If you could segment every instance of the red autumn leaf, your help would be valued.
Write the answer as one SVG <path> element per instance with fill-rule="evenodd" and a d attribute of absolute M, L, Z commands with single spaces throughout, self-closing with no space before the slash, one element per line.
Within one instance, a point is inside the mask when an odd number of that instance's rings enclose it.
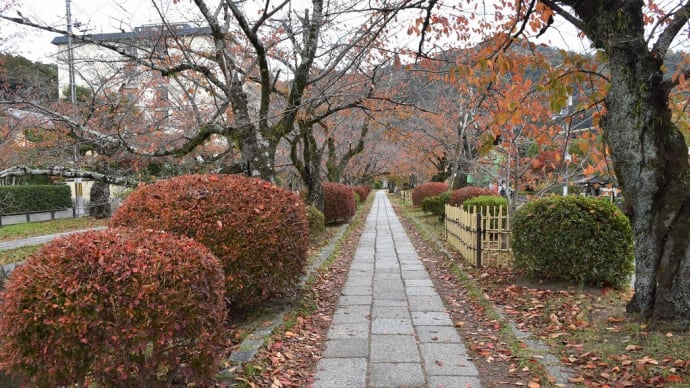
<path fill-rule="evenodd" d="M 666 377 L 666 381 L 669 382 L 682 382 L 683 380 L 681 376 L 677 375 L 670 375 Z"/>

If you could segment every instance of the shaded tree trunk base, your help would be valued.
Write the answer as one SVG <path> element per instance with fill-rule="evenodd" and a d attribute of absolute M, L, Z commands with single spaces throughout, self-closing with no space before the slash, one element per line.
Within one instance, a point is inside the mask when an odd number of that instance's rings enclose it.
<path fill-rule="evenodd" d="M 108 183 L 95 182 L 90 191 L 91 202 L 89 206 L 89 215 L 97 219 L 109 218 L 112 214 L 112 210 L 110 202 L 110 192 Z"/>

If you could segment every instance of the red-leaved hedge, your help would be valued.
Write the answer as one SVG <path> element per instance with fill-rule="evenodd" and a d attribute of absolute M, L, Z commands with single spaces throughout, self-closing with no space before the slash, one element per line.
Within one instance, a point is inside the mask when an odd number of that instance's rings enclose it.
<path fill-rule="evenodd" d="M 324 200 L 324 215 L 326 225 L 338 223 L 349 222 L 354 216 L 356 211 L 355 198 L 354 192 L 352 188 L 343 184 L 328 182 L 322 184 Z"/>
<path fill-rule="evenodd" d="M 161 229 L 193 238 L 208 247 L 220 260 L 224 270 L 226 282 L 226 295 L 232 306 L 245 308 L 273 297 L 285 295 L 292 292 L 305 268 L 309 243 L 309 230 L 304 203 L 298 195 L 264 180 L 238 175 L 188 175 L 160 181 L 141 188 L 130 194 L 110 221 L 111 226 L 128 226 L 139 225 L 146 228 Z"/>
<path fill-rule="evenodd" d="M 0 369 L 8 371 L 32 386 L 91 386 L 90 381 L 99 386 L 162 386 L 174 379 L 197 384 L 209 383 L 217 371 L 224 352 L 224 321 L 227 315 L 223 292 L 223 274 L 218 259 L 206 248 L 191 239 L 149 230 L 112 228 L 67 236 L 46 244 L 14 271 L 1 297 L 0 312 Z"/>
<path fill-rule="evenodd" d="M 486 188 L 473 186 L 467 186 L 458 189 L 452 192 L 450 200 L 450 205 L 454 206 L 459 207 L 467 200 L 475 197 L 482 196 L 498 196 L 497 191 Z"/>
<path fill-rule="evenodd" d="M 444 182 L 429 182 L 418 185 L 414 188 L 412 192 L 412 200 L 413 206 L 421 206 L 424 199 L 429 197 L 436 196 L 448 190 L 448 184 Z"/>
<path fill-rule="evenodd" d="M 371 190 L 370 186 L 366 186 L 362 185 L 360 186 L 353 186 L 352 189 L 358 194 L 361 203 L 364 203 L 368 197 L 369 194 Z"/>

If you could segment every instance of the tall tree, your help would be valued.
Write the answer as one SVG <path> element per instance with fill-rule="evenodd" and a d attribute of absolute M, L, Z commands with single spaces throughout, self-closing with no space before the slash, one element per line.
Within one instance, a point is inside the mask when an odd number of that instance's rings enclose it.
<path fill-rule="evenodd" d="M 610 77 L 609 88 L 605 98 L 606 113 L 600 122 L 624 196 L 626 209 L 634 229 L 636 264 L 635 293 L 627 308 L 631 312 L 640 313 L 643 317 L 675 323 L 686 329 L 690 323 L 690 167 L 688 163 L 688 147 L 673 121 L 669 104 L 669 96 L 673 88 L 684 83 L 684 78 L 690 75 L 690 68 L 680 68 L 672 77 L 664 77 L 663 62 L 672 44 L 687 27 L 690 13 L 690 2 L 677 3 L 664 11 L 651 1 L 647 7 L 642 0 L 576 1 L 546 1 L 541 14 L 553 12 L 571 22 L 591 40 L 596 47 L 605 53 Z"/>
<path fill-rule="evenodd" d="M 111 72 L 102 72 L 102 82 L 91 87 L 98 93 L 110 93 L 110 101 L 131 100 L 121 93 L 131 93 L 125 78 L 141 74 L 149 80 L 146 103 L 156 91 L 165 96 L 166 109 L 143 109 L 151 125 L 129 126 L 122 133 L 105 132 L 86 121 L 60 115 L 73 129 L 73 134 L 89 142 L 111 143 L 140 154 L 155 156 L 194 154 L 203 145 L 224 139 L 226 146 L 225 159 L 250 175 L 274 180 L 276 150 L 286 135 L 300 128 L 295 124 L 299 114 L 311 102 L 305 98 L 323 99 L 328 97 L 315 93 L 307 94 L 308 88 L 334 72 L 345 74 L 355 70 L 364 60 L 375 59 L 374 49 L 385 54 L 383 43 L 388 36 L 386 29 L 402 9 L 418 6 L 418 2 L 407 0 L 387 2 L 374 6 L 354 1 L 332 2 L 313 0 L 306 4 L 304 10 L 294 10 L 290 0 L 272 2 L 216 1 L 193 0 L 194 7 L 200 16 L 199 25 L 205 29 L 209 42 L 199 45 L 199 37 L 195 38 L 196 46 L 160 12 L 161 26 L 140 31 L 150 35 L 148 40 L 114 42 L 96 39 L 88 35 L 73 35 L 75 42 L 95 44 L 129 60 L 130 68 L 121 69 L 118 78 Z M 151 127 L 171 129 L 171 118 L 176 127 L 185 129 L 175 133 L 175 140 L 162 135 L 152 143 Z M 61 33 L 67 32 L 44 26 L 25 18 L 2 16 L 5 20 Z M 363 23 L 351 23 L 352 17 L 359 18 Z"/>
<path fill-rule="evenodd" d="M 499 3 L 496 15 L 514 15 L 499 24 L 499 29 L 493 36 L 495 44 L 485 52 L 493 54 L 488 62 L 497 73 L 510 67 L 511 63 L 502 57 L 507 47 L 517 44 L 516 38 L 525 35 L 537 36 L 553 27 L 554 20 L 562 18 L 577 28 L 601 54 L 599 58 L 605 63 L 606 73 L 603 104 L 599 124 L 612 159 L 616 177 L 623 191 L 626 211 L 633 225 L 636 263 L 635 293 L 628 305 L 628 312 L 638 313 L 645 319 L 661 321 L 686 329 L 690 323 L 690 167 L 688 163 L 688 148 L 674 120 L 669 103 L 675 88 L 687 88 L 686 78 L 690 75 L 690 66 L 678 67 L 674 74 L 667 74 L 664 62 L 674 44 L 687 38 L 690 1 L 662 2 L 634 0 L 519 0 L 513 3 Z M 563 101 L 567 96 L 568 85 L 561 82 L 552 82 L 549 86 L 556 98 L 551 101 Z M 420 31 L 427 31 L 431 21 L 422 17 Z M 566 64 L 560 70 L 562 75 Z"/>

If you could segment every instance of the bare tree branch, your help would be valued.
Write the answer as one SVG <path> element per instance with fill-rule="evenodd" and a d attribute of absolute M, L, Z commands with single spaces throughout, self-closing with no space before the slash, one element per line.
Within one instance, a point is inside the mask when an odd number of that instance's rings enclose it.
<path fill-rule="evenodd" d="M 26 166 L 13 166 L 13 167 L 0 171 L 0 178 L 43 175 L 46 176 L 52 176 L 68 178 L 88 178 L 100 182 L 124 186 L 134 186 L 139 182 L 127 177 L 109 175 L 91 171 L 77 170 L 62 166 L 55 166 L 43 169 L 39 168 L 34 168 Z"/>
<path fill-rule="evenodd" d="M 688 23 L 688 19 L 690 12 L 690 0 L 673 13 L 668 16 L 671 20 L 659 37 L 657 41 L 654 45 L 652 51 L 656 56 L 658 58 L 664 58 L 672 42 L 684 26 Z"/>

